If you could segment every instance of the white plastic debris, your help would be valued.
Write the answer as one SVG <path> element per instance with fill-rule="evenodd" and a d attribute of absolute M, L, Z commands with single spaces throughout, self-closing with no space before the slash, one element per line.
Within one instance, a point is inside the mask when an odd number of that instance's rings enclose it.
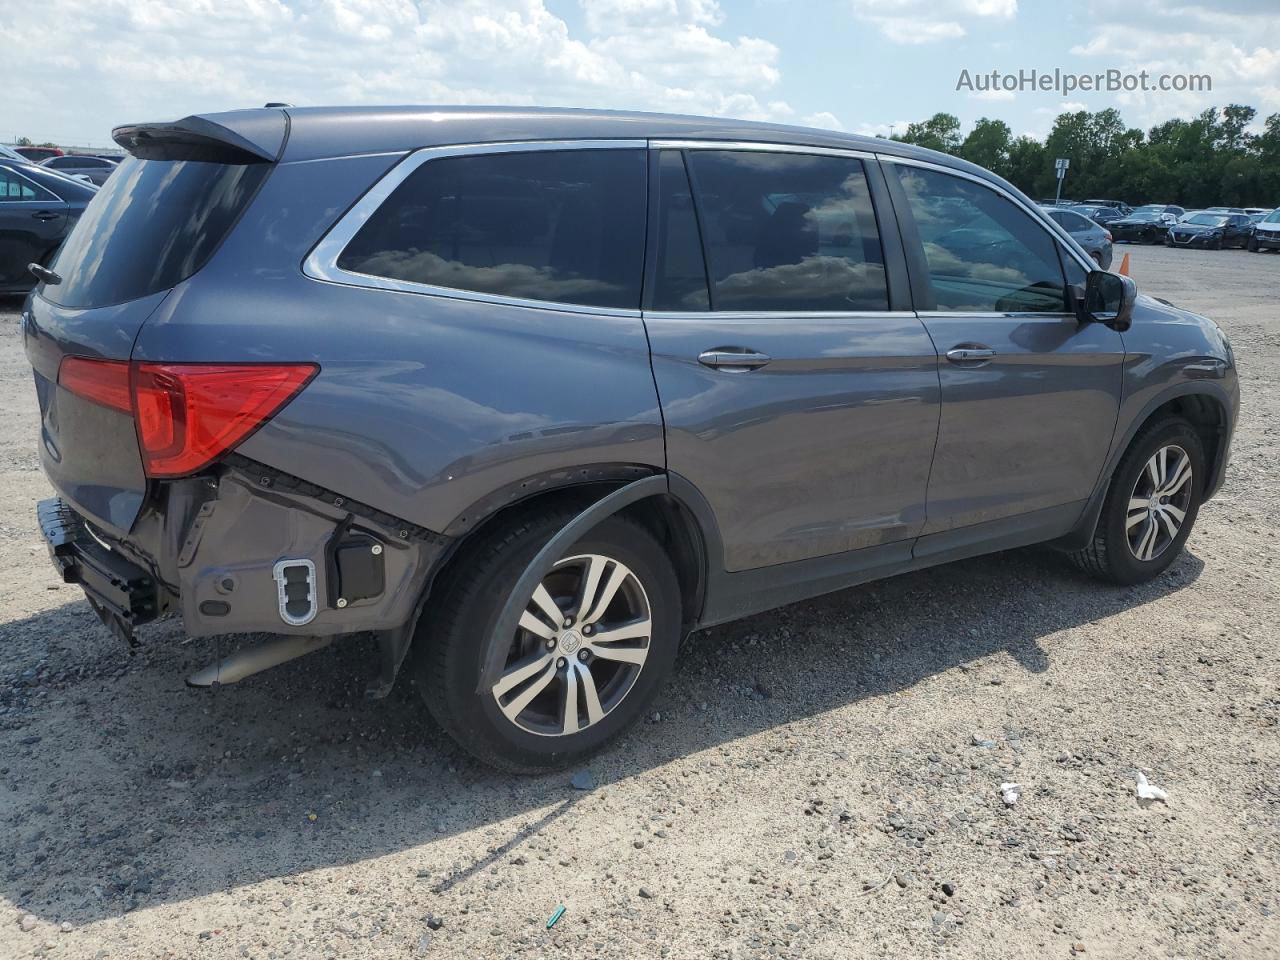
<path fill-rule="evenodd" d="M 1166 803 L 1168 799 L 1167 791 L 1149 783 L 1145 775 L 1140 770 L 1136 774 L 1136 791 L 1137 797 L 1141 800 L 1158 800 Z"/>
<path fill-rule="evenodd" d="M 1000 787 L 1002 798 L 1006 806 L 1012 807 L 1019 800 L 1021 785 L 1014 783 L 1003 783 Z"/>

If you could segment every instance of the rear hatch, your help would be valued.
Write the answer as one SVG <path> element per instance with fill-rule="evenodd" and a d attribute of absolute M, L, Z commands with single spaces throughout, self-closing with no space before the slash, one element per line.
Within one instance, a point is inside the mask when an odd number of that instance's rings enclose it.
<path fill-rule="evenodd" d="M 263 110 L 190 118 L 174 123 L 138 125 L 116 129 L 115 140 L 132 153 L 95 196 L 49 268 L 56 277 L 45 276 L 31 296 L 24 315 L 24 344 L 33 368 L 41 418 L 40 453 L 44 469 L 61 496 L 87 518 L 119 537 L 128 533 L 146 497 L 148 479 L 141 454 L 129 394 L 129 363 L 137 334 L 174 287 L 201 269 L 237 222 L 267 176 L 284 143 L 287 119 L 281 111 Z"/>

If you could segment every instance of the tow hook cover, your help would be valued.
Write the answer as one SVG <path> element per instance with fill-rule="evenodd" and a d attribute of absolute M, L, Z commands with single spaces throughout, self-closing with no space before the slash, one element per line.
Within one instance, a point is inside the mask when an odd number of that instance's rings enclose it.
<path fill-rule="evenodd" d="M 273 566 L 273 576 L 277 586 L 279 613 L 282 620 L 292 626 L 302 626 L 310 622 L 317 614 L 315 578 L 315 564 L 309 558 L 280 560 Z"/>

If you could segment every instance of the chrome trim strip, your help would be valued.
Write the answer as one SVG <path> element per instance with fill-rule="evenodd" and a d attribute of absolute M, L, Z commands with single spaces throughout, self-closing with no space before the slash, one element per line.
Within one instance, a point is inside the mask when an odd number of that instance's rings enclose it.
<path fill-rule="evenodd" d="M 419 295 L 438 296 L 486 303 L 528 307 L 566 312 L 623 317 L 640 317 L 640 309 L 612 308 L 538 300 L 479 292 L 381 277 L 344 270 L 336 266 L 339 256 L 357 232 L 397 187 L 423 164 L 444 157 L 537 151 L 608 149 L 647 149 L 647 139 L 627 140 L 593 140 L 527 141 L 455 145 L 422 149 L 409 154 L 377 181 L 320 240 L 303 263 L 303 274 L 317 281 Z"/>
<path fill-rule="evenodd" d="M 362 153 L 318 157 L 302 160 L 284 161 L 277 164 L 281 166 L 287 166 L 302 165 L 340 160 L 402 156 L 406 155 L 411 151 L 405 150 L 381 151 L 380 152 Z"/>
<path fill-rule="evenodd" d="M 983 319 L 987 318 L 996 319 L 1069 319 L 1073 321 L 1077 320 L 1075 315 L 1066 311 L 1048 312 L 1036 312 L 1032 311 L 1018 312 L 1000 312 L 996 311 L 986 312 L 954 311 L 919 311 L 918 316 L 922 318 L 937 319 Z"/>
<path fill-rule="evenodd" d="M 642 312 L 645 319 L 666 320 L 708 320 L 751 321 L 864 319 L 890 319 L 913 318 L 919 315 L 914 311 L 717 311 L 647 311 Z"/>
<path fill-rule="evenodd" d="M 650 140 L 650 149 L 700 149 L 742 151 L 777 152 L 847 157 L 873 161 L 877 156 L 872 152 L 860 150 L 757 141 L 721 141 L 700 139 L 698 140 Z"/>
<path fill-rule="evenodd" d="M 1017 196 L 997 184 L 971 173 L 941 164 L 910 158 L 887 154 L 876 155 L 882 163 L 891 163 L 928 169 L 971 181 L 987 188 L 1013 202 L 1030 215 L 1043 227 L 1047 224 L 1052 228 L 1051 233 L 1061 244 L 1064 238 L 1069 242 L 1062 245 L 1072 254 L 1087 273 L 1100 269 L 1097 263 L 1090 258 L 1064 228 L 1054 222 L 1035 206 L 1029 205 Z"/>

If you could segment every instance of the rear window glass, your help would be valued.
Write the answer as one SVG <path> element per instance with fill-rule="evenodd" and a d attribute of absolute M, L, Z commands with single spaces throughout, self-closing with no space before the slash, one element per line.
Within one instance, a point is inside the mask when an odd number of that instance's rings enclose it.
<path fill-rule="evenodd" d="M 270 163 L 238 165 L 189 161 L 126 159 L 92 200 L 51 266 L 62 278 L 60 285 L 43 284 L 42 295 L 52 302 L 71 307 L 97 307 L 137 299 L 175 285 L 201 268 L 233 225 L 271 169 Z"/>
<path fill-rule="evenodd" d="M 438 158 L 424 163 L 398 186 L 358 232 L 336 262 L 341 270 L 420 284 L 536 300 L 616 308 L 638 308 L 642 278 L 646 207 L 646 151 L 642 149 L 598 149 L 569 151 L 527 151 Z"/>
<path fill-rule="evenodd" d="M 698 199 L 698 211 L 709 263 L 713 309 L 733 311 L 872 311 L 889 309 L 883 257 L 875 217 L 861 160 L 850 158 L 780 152 L 694 150 L 686 154 Z"/>

